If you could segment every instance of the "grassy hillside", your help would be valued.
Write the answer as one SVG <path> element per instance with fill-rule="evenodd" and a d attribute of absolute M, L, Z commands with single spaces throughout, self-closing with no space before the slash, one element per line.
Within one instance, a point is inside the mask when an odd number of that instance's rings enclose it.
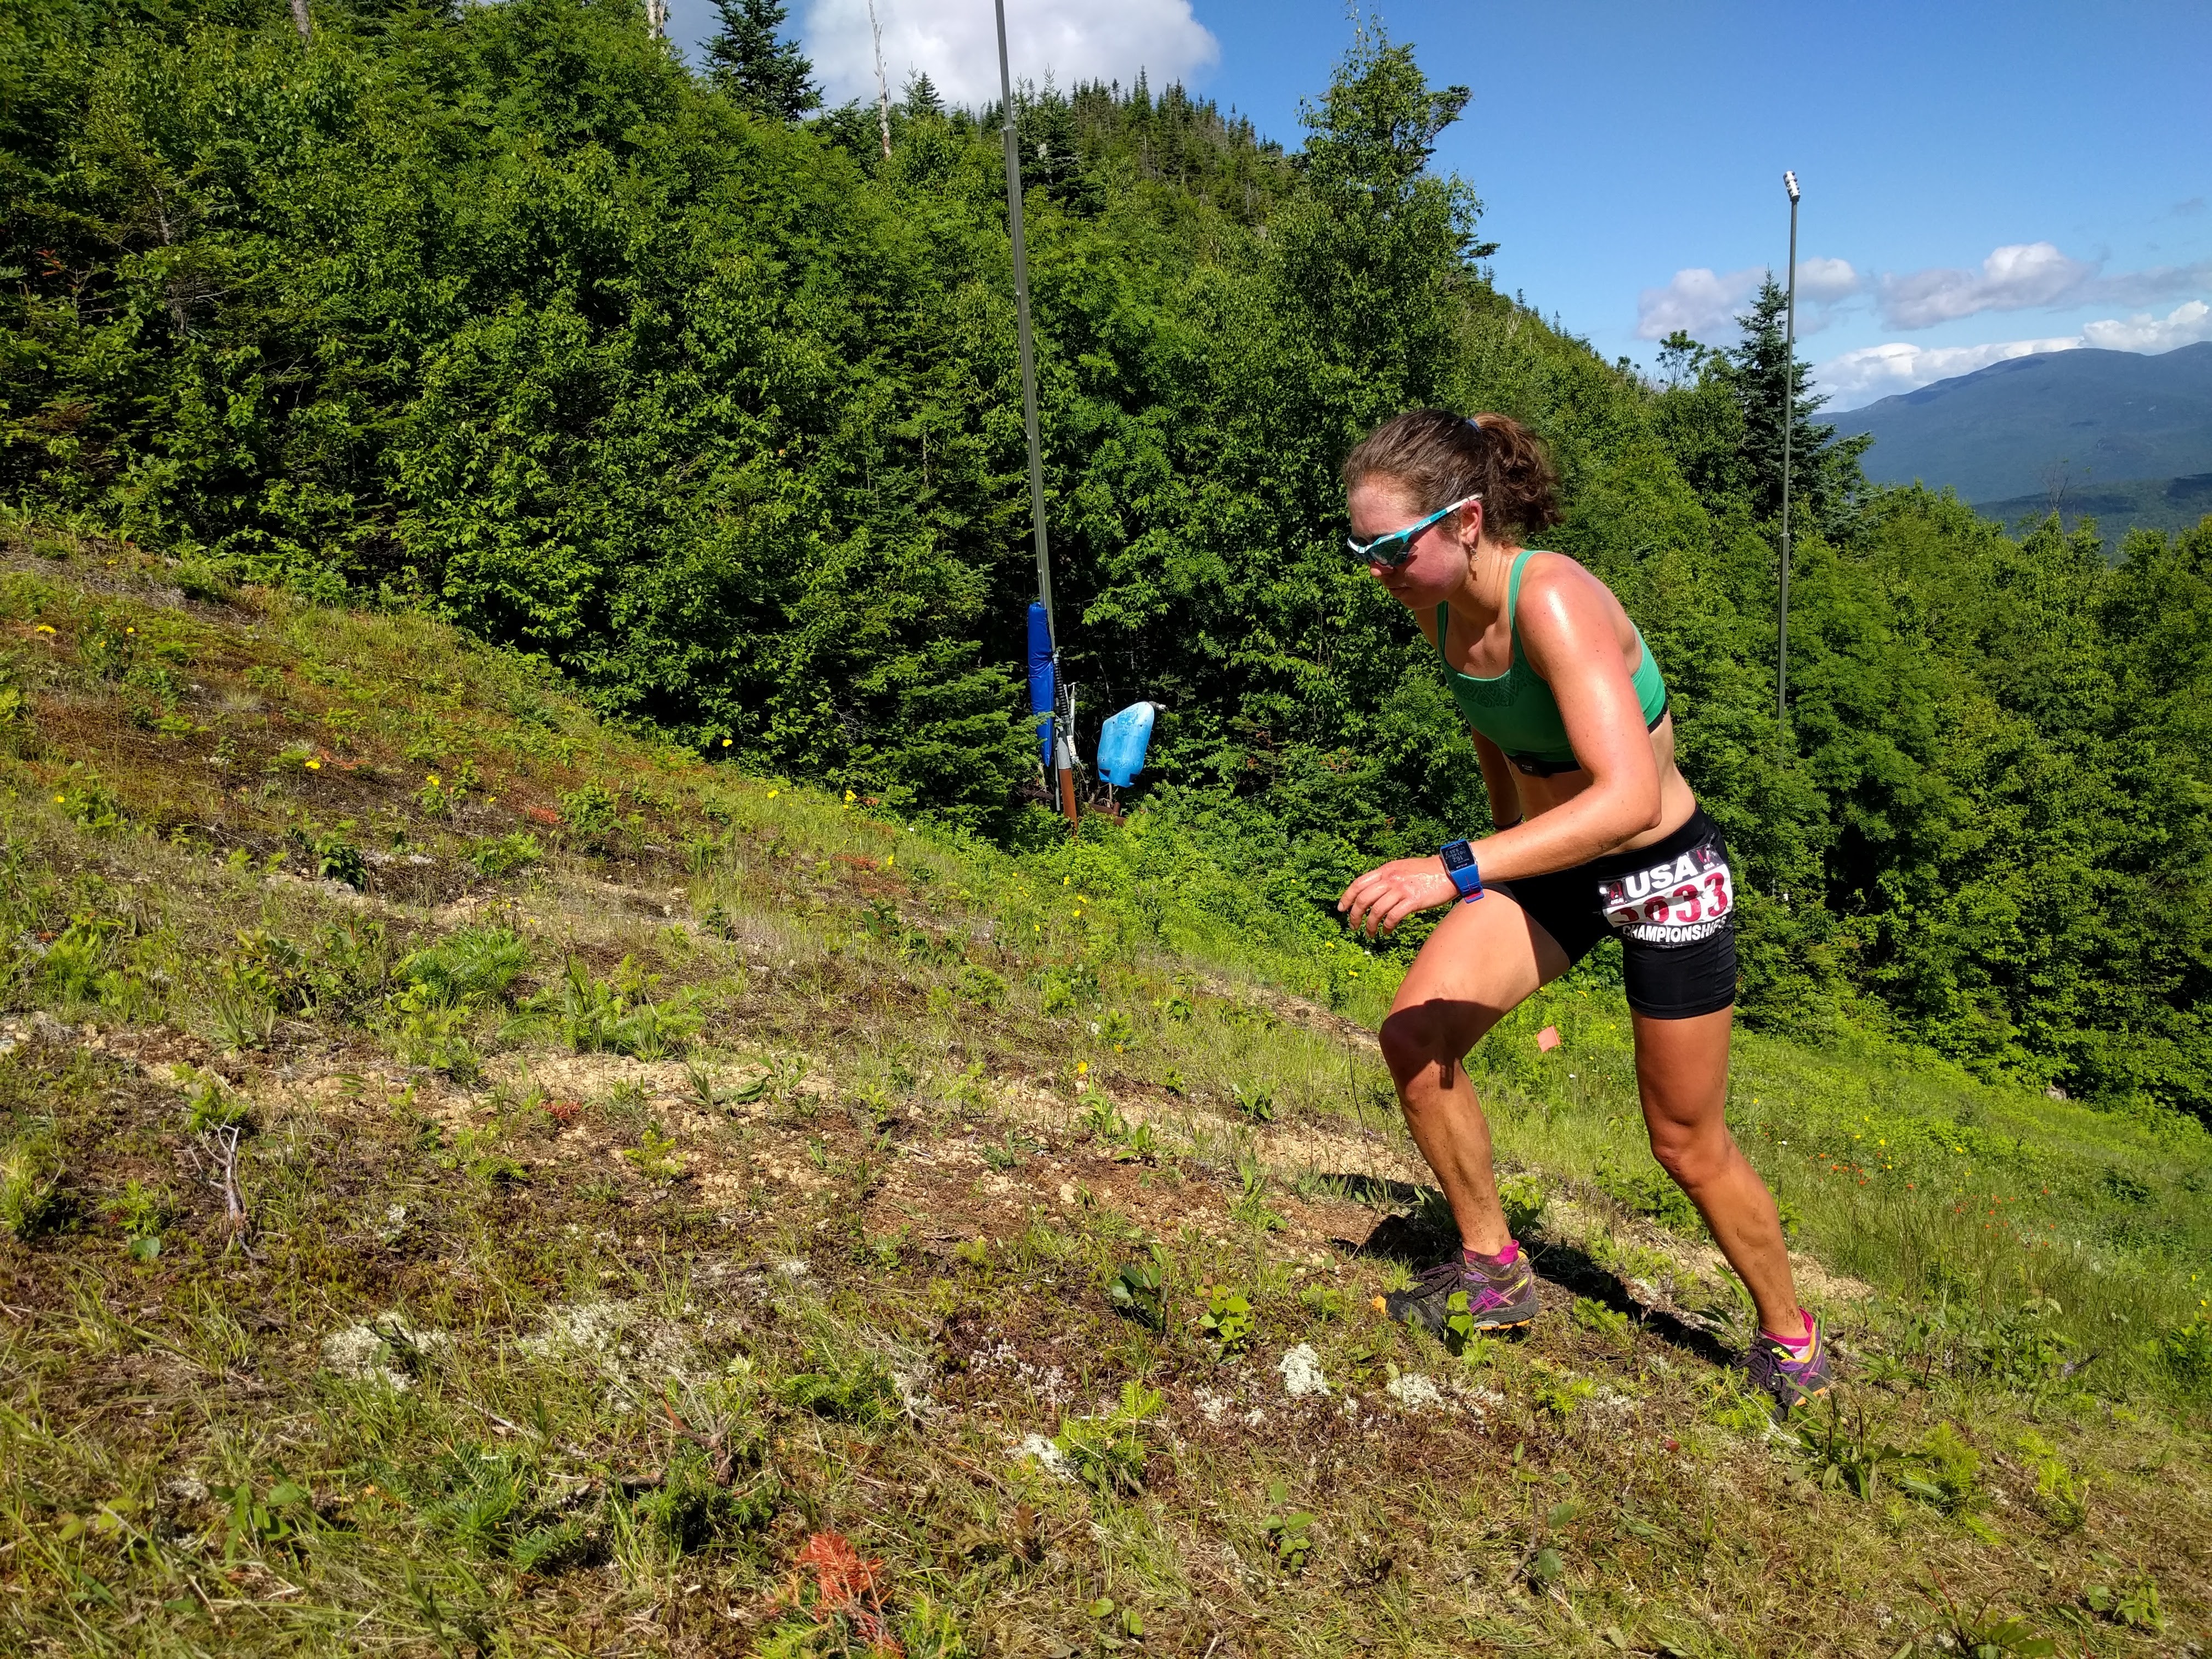
<path fill-rule="evenodd" d="M 328 611 L 106 544 L 15 526 L 0 553 L 0 890 L 11 984 L 0 1034 L 0 1648 L 25 1653 L 1212 1653 L 1542 1651 L 1753 1656 L 2193 1652 L 2212 1611 L 2206 1543 L 2212 1158 L 2203 1131 L 1979 1084 L 1917 1051 L 1741 1040 L 1733 1115 L 1796 1227 L 1802 1281 L 1848 1356 L 1838 1410 L 1780 1425 L 1731 1378 L 1747 1310 L 1642 1146 L 1621 1005 L 1599 965 L 1517 1015 L 1476 1057 L 1548 1309 L 1528 1340 L 1447 1348 L 1382 1319 L 1374 1302 L 1441 1246 L 1370 1036 L 1395 969 L 1154 817 L 1024 858 L 905 828 L 866 802 L 758 779 L 600 725 L 541 669 L 414 617 Z"/>

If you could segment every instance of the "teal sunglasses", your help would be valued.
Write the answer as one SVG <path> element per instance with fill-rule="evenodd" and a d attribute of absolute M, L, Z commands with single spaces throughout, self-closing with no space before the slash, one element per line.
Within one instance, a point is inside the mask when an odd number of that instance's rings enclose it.
<path fill-rule="evenodd" d="M 1455 501 L 1412 525 L 1364 544 L 1347 537 L 1346 546 L 1356 557 L 1394 568 L 1410 557 L 1413 541 L 1426 530 L 1460 508 L 1482 501 L 1480 494 L 1474 494 Z"/>

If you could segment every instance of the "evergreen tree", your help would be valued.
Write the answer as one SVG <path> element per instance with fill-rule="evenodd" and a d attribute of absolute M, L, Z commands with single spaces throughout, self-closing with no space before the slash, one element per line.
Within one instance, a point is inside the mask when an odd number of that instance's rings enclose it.
<path fill-rule="evenodd" d="M 742 106 L 772 119 L 789 122 L 821 106 L 820 91 L 811 81 L 812 64 L 794 42 L 780 40 L 778 33 L 785 21 L 787 8 L 777 0 L 716 0 L 723 28 L 704 46 L 711 77 Z"/>
<path fill-rule="evenodd" d="M 1778 518 L 1783 489 L 1783 411 L 1786 398 L 1790 410 L 1793 492 L 1809 510 L 1814 523 L 1829 528 L 1863 483 L 1857 460 L 1872 439 L 1863 434 L 1838 442 L 1834 427 L 1814 422 L 1813 416 L 1827 399 L 1806 389 L 1807 362 L 1790 356 L 1784 330 L 1788 296 L 1770 274 L 1748 311 L 1738 319 L 1741 338 L 1727 354 L 1729 376 L 1742 410 L 1741 458 L 1747 471 L 1755 513 L 1761 518 Z"/>
<path fill-rule="evenodd" d="M 944 115 L 943 103 L 932 79 L 926 72 L 917 70 L 909 79 L 904 89 L 902 102 L 903 112 L 909 117 L 933 117 Z"/>

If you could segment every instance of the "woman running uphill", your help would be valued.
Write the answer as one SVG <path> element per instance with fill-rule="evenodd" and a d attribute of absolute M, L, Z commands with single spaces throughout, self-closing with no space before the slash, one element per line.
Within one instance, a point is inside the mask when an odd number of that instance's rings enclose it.
<path fill-rule="evenodd" d="M 1450 905 L 1405 979 L 1380 1034 L 1411 1133 L 1450 1204 L 1464 1249 L 1398 1299 L 1398 1308 L 1440 1329 L 1449 1297 L 1463 1290 L 1477 1328 L 1522 1327 L 1540 1310 L 1534 1273 L 1504 1220 L 1494 1179 L 1490 1132 L 1461 1061 L 1497 1021 L 1611 934 L 1621 939 L 1640 1097 L 1655 1157 L 1690 1197 L 1754 1299 L 1761 1326 L 1747 1361 L 1753 1378 L 1786 1407 L 1829 1388 L 1824 1331 L 1797 1303 L 1776 1204 L 1728 1132 L 1724 1108 L 1735 978 L 1735 893 L 1726 847 L 1677 769 L 1665 684 L 1636 627 L 1605 585 L 1565 556 L 1521 548 L 1517 539 L 1559 522 L 1549 465 L 1534 437 L 1510 418 L 1419 410 L 1389 420 L 1355 448 L 1344 465 L 1353 550 L 1431 639 L 1476 746 L 1498 831 L 1478 842 L 1452 842 L 1437 856 L 1393 860 L 1353 880 L 1338 902 L 1352 927 L 1388 932 L 1416 911 Z"/>

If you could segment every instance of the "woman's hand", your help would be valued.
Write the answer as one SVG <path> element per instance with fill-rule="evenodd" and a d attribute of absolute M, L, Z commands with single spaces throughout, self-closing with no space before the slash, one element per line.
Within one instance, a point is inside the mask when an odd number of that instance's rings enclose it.
<path fill-rule="evenodd" d="M 1357 932 L 1364 927 L 1371 938 L 1393 930 L 1407 917 L 1420 910 L 1451 903 L 1460 896 L 1438 856 L 1396 860 L 1358 877 L 1340 896 L 1336 908 L 1346 915 L 1347 927 Z"/>

